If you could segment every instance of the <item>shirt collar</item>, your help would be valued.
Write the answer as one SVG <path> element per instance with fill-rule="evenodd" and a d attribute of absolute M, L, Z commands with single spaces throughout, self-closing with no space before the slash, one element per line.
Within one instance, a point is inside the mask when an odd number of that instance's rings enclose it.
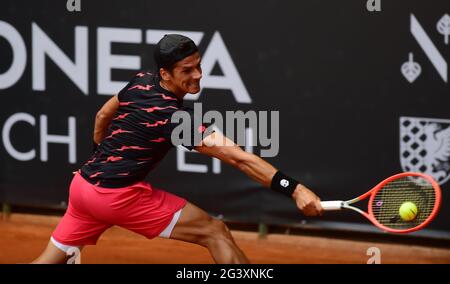
<path fill-rule="evenodd" d="M 160 92 L 164 93 L 166 95 L 176 99 L 179 104 L 183 104 L 183 99 L 179 99 L 175 94 L 167 90 L 162 87 L 161 88 L 160 81 L 160 77 L 157 75 L 155 75 L 154 84 L 154 88 Z"/>

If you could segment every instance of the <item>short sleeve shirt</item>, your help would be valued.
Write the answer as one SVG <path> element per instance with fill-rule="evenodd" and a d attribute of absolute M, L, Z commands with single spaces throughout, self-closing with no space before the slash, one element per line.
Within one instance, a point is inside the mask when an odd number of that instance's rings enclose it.
<path fill-rule="evenodd" d="M 179 137 L 189 134 L 190 142 L 181 144 L 189 150 L 192 150 L 202 138 L 206 137 L 208 133 L 206 125 L 202 124 L 198 117 L 194 116 L 193 109 L 183 105 L 183 101 L 179 99 L 172 93 L 161 87 L 159 83 L 159 77 L 149 72 L 144 71 L 137 74 L 118 94 L 119 108 L 109 127 L 107 135 L 101 143 L 96 151 L 80 169 L 81 175 L 92 184 L 103 187 L 112 188 L 124 187 L 143 180 L 150 171 L 157 166 L 171 148 L 175 146 L 171 139 L 172 133 L 186 118 L 190 119 L 189 133 L 183 132 Z M 185 111 L 179 123 L 171 123 L 172 116 L 178 111 Z"/>

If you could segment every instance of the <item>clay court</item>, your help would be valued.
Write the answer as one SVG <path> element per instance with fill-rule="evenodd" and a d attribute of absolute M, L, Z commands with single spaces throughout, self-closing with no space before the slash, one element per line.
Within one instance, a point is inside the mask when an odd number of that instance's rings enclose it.
<path fill-rule="evenodd" d="M 441 246 L 409 244 L 394 242 L 381 242 L 354 240 L 346 238 L 334 238 L 301 235 L 267 234 L 265 238 L 259 238 L 258 232 L 239 231 L 231 230 L 238 244 L 248 256 L 251 262 L 257 264 L 304 264 L 308 263 L 317 264 L 365 264 L 371 256 L 365 255 L 370 247 L 378 247 L 381 252 L 381 264 L 402 263 L 413 264 L 450 263 L 450 248 Z M 88 246 L 82 252 L 81 262 L 85 264 L 209 264 L 214 263 L 205 248 L 182 242 L 157 238 L 152 240 L 148 240 L 139 235 L 122 229 L 118 227 L 113 227 L 103 234 L 96 246 Z M 0 221 L 0 263 L 26 263 L 32 261 L 46 245 L 52 231 L 58 222 L 60 216 L 55 216 L 20 214 L 12 214 L 9 219 Z"/>

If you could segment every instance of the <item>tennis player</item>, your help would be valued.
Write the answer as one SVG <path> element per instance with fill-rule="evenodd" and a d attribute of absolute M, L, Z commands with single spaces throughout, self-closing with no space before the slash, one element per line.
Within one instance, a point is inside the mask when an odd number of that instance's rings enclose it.
<path fill-rule="evenodd" d="M 183 97 L 188 93 L 196 93 L 200 91 L 200 81 L 202 77 L 201 58 L 197 47 L 192 40 L 182 35 L 170 34 L 163 37 L 156 46 L 154 55 L 158 70 L 157 74 L 144 71 L 137 74 L 118 94 L 107 101 L 97 114 L 95 122 L 94 139 L 95 151 L 91 158 L 76 172 L 70 185 L 69 204 L 66 212 L 53 233 L 46 249 L 33 263 L 65 263 L 69 257 L 67 252 L 74 247 L 80 250 L 87 245 L 95 245 L 102 233 L 112 226 L 117 225 L 142 235 L 150 239 L 158 236 L 197 244 L 207 248 L 216 263 L 248 263 L 248 259 L 237 246 L 229 230 L 223 222 L 209 216 L 206 212 L 182 198 L 155 187 L 144 180 L 149 171 L 156 167 L 173 145 L 171 135 L 177 124 L 171 123 L 171 116 L 178 111 L 184 111 L 193 117 L 193 110 L 183 105 Z M 292 198 L 303 214 L 310 216 L 321 215 L 323 211 L 318 197 L 311 191 L 293 178 L 286 175 L 256 155 L 243 151 L 240 147 L 218 132 L 208 131 L 204 125 L 198 126 L 192 123 L 191 131 L 201 136 L 199 143 L 192 142 L 183 144 L 186 148 L 218 159 L 240 170 L 256 181 L 265 186 Z"/>

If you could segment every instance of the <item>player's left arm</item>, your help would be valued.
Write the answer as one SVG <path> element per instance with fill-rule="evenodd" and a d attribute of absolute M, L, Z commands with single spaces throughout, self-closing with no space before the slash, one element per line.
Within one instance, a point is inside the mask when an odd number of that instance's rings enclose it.
<path fill-rule="evenodd" d="M 119 107 L 119 102 L 118 97 L 119 96 L 115 95 L 104 104 L 100 110 L 96 114 L 94 130 L 93 137 L 94 143 L 100 144 L 106 135 L 109 126 Z"/>

